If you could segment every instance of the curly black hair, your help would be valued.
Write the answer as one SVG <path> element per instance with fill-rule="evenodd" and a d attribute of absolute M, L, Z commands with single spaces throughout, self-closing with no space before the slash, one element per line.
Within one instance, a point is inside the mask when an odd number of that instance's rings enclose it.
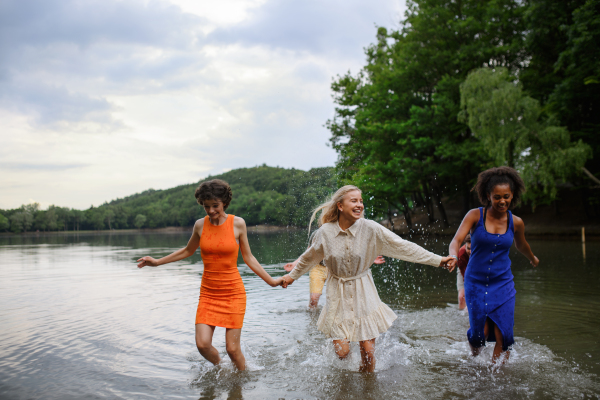
<path fill-rule="evenodd" d="M 523 181 L 518 172 L 514 169 L 506 166 L 494 167 L 480 173 L 476 184 L 471 191 L 476 191 L 476 192 L 481 203 L 486 207 L 490 205 L 488 197 L 496 185 L 508 184 L 513 194 L 513 198 L 509 208 L 515 208 L 520 202 L 522 194 L 525 192 L 525 186 Z"/>
<path fill-rule="evenodd" d="M 218 179 L 213 179 L 213 180 L 202 182 L 196 190 L 195 193 L 195 197 L 197 201 L 200 205 L 203 205 L 203 202 L 207 200 L 219 200 L 223 202 L 224 208 L 226 210 L 230 203 L 232 198 L 232 192 L 231 188 L 228 183 L 222 180 Z"/>

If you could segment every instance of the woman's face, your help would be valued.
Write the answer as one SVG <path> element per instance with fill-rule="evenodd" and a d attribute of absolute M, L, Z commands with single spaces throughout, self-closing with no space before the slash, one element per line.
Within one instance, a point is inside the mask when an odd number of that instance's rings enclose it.
<path fill-rule="evenodd" d="M 499 212 L 506 212 L 508 209 L 513 198 L 513 194 L 510 188 L 510 184 L 499 184 L 494 187 L 488 197 L 492 207 L 495 210 Z"/>
<path fill-rule="evenodd" d="M 220 217 L 225 215 L 224 205 L 221 200 L 203 200 L 203 206 L 206 212 L 210 219 L 214 220 Z"/>
<path fill-rule="evenodd" d="M 341 212 L 339 213 L 344 215 L 348 220 L 355 221 L 362 217 L 364 209 L 363 201 L 360 190 L 354 190 L 347 193 L 344 197 L 342 201 L 337 203 L 338 209 Z"/>

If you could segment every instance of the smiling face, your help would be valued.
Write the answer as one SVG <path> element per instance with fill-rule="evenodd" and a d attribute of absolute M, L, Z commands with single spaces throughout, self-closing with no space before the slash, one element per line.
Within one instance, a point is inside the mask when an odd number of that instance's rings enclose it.
<path fill-rule="evenodd" d="M 337 206 L 340 213 L 342 215 L 346 218 L 351 221 L 355 221 L 359 219 L 363 216 L 364 207 L 362 198 L 361 191 L 357 190 L 352 190 L 347 193 L 344 197 L 342 201 L 337 203 Z"/>
<path fill-rule="evenodd" d="M 498 184 L 492 189 L 491 193 L 488 194 L 488 198 L 493 209 L 499 212 L 506 212 L 508 209 L 513 198 L 513 193 L 511 189 L 509 184 Z"/>
<path fill-rule="evenodd" d="M 211 220 L 215 220 L 222 216 L 225 217 L 224 203 L 220 200 L 213 199 L 209 200 L 203 200 L 203 207 Z"/>

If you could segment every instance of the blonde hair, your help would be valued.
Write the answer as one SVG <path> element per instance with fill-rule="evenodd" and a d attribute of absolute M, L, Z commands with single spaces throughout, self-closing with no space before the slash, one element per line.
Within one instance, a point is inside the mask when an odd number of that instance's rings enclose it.
<path fill-rule="evenodd" d="M 313 212 L 309 224 L 309 235 L 310 233 L 311 226 L 318 212 L 322 211 L 318 221 L 318 225 L 321 226 L 326 223 L 331 222 L 336 222 L 339 217 L 339 211 L 337 207 L 337 204 L 342 202 L 347 193 L 357 190 L 362 193 L 362 191 L 357 187 L 353 185 L 345 185 L 337 190 L 331 197 L 329 200 L 316 207 Z"/>

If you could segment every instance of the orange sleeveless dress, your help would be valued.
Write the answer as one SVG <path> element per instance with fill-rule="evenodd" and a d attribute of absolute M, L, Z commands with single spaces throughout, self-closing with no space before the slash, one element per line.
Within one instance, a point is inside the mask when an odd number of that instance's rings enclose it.
<path fill-rule="evenodd" d="M 239 246 L 235 239 L 234 232 L 234 215 L 228 215 L 226 222 L 218 226 L 212 225 L 208 216 L 205 217 L 204 224 L 200 240 L 200 247 L 204 268 L 201 285 L 200 294 L 195 323 L 237 329 L 242 328 L 246 305 L 246 292 L 237 265 Z"/>

